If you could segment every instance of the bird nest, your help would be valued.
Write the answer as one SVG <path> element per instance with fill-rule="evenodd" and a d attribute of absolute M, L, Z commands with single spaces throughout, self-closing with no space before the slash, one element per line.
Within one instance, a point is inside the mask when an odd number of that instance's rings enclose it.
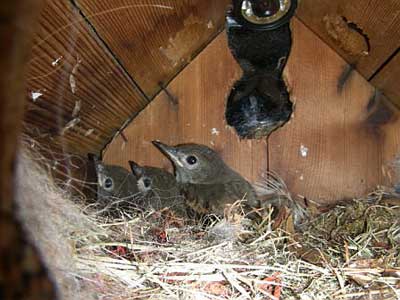
<path fill-rule="evenodd" d="M 381 190 L 365 199 L 356 200 L 345 206 L 341 206 L 323 214 L 302 226 L 300 234 L 287 231 L 287 225 L 273 230 L 273 221 L 267 220 L 260 226 L 249 226 L 242 221 L 223 219 L 207 227 L 193 225 L 189 220 L 177 219 L 166 212 L 146 212 L 112 223 L 104 223 L 99 220 L 99 226 L 107 231 L 100 242 L 77 246 L 75 257 L 80 270 L 89 276 L 96 275 L 96 287 L 101 291 L 110 290 L 116 299 L 137 298 L 150 299 L 361 299 L 397 299 L 399 292 L 399 247 L 400 232 L 399 221 L 400 206 L 391 207 L 380 202 L 384 194 Z"/>
<path fill-rule="evenodd" d="M 35 180 L 33 189 L 44 188 L 40 193 L 58 195 L 58 202 L 52 201 L 41 204 L 45 197 L 35 198 L 35 205 L 46 205 L 46 217 L 50 224 L 58 223 L 57 228 L 37 227 L 31 226 L 30 235 L 40 244 L 40 235 L 47 236 L 47 240 L 54 240 L 49 252 L 48 246 L 39 245 L 43 253 L 62 253 L 66 265 L 56 265 L 50 257 L 47 262 L 57 280 L 64 299 L 91 299 L 317 299 L 400 299 L 400 293 L 400 225 L 400 201 L 390 192 L 381 188 L 364 199 L 358 199 L 320 213 L 321 208 L 309 208 L 309 220 L 295 229 L 293 216 L 289 210 L 280 220 L 272 217 L 274 213 L 272 208 L 261 223 L 254 224 L 243 218 L 237 205 L 229 208 L 224 219 L 213 218 L 204 223 L 179 218 L 167 209 L 160 211 L 123 211 L 119 219 L 109 219 L 101 216 L 84 204 L 81 199 L 73 198 L 51 182 L 46 172 L 32 164 L 32 156 L 24 154 L 22 161 L 30 162 L 24 170 L 25 177 L 20 179 L 20 187 L 31 184 L 24 178 L 33 176 Z M 270 176 L 266 183 L 279 197 L 290 197 L 283 182 Z M 47 207 L 63 203 L 62 209 Z M 19 202 L 24 217 L 24 202 Z M 72 285 L 73 291 L 62 293 Z M 60 277 L 70 278 L 64 282 Z"/>

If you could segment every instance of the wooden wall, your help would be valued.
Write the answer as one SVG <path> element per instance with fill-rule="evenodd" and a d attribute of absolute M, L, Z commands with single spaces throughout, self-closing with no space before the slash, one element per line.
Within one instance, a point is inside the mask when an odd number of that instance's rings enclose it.
<path fill-rule="evenodd" d="M 217 31 L 223 27 L 225 19 L 225 10 L 230 0 L 162 0 L 131 1 L 119 0 L 108 1 L 76 0 L 77 4 L 90 23 L 124 67 L 127 72 L 138 84 L 147 96 L 151 98 L 160 90 L 159 83 L 167 84 L 172 75 L 181 69 L 215 36 Z"/>
<path fill-rule="evenodd" d="M 390 128 L 400 129 L 399 113 L 376 89 L 357 72 L 351 69 L 345 61 L 311 32 L 302 26 L 293 26 L 295 42 L 287 70 L 288 79 L 292 89 L 292 100 L 296 103 L 294 115 L 289 124 L 273 134 L 269 140 L 270 168 L 280 174 L 285 180 L 293 193 L 324 202 L 358 197 L 373 190 L 377 184 L 384 184 L 386 180 L 382 168 L 398 154 L 400 131 L 394 132 Z"/>
<path fill-rule="evenodd" d="M 349 66 L 343 59 L 299 21 L 293 21 L 294 44 L 292 53 L 285 73 L 296 107 L 292 120 L 285 127 L 273 134 L 268 141 L 262 140 L 257 141 L 239 140 L 231 128 L 227 127 L 224 120 L 225 101 L 233 82 L 240 77 L 240 70 L 227 48 L 225 33 L 221 33 L 202 53 L 169 84 L 167 89 L 178 101 L 177 105 L 163 92 L 142 112 L 104 152 L 105 161 L 127 167 L 128 158 L 140 163 L 170 168 L 169 162 L 149 142 L 156 139 L 173 144 L 187 142 L 203 143 L 218 150 L 227 163 L 254 183 L 264 171 L 273 170 L 283 177 L 292 193 L 323 202 L 328 202 L 360 196 L 374 189 L 376 185 L 386 182 L 381 167 L 395 157 L 398 147 L 400 121 L 396 112 L 357 71 L 349 71 Z"/>
<path fill-rule="evenodd" d="M 182 67 L 186 65 L 223 27 L 225 7 L 228 1 L 215 0 L 179 1 L 158 1 L 148 0 L 140 2 L 114 1 L 74 1 L 66 0 L 58 1 L 46 0 L 44 9 L 39 19 L 40 25 L 35 38 L 27 79 L 27 104 L 25 122 L 25 132 L 40 142 L 52 144 L 65 151 L 85 155 L 89 152 L 99 153 L 124 124 L 144 108 L 159 90 L 161 85 L 168 83 Z"/>
<path fill-rule="evenodd" d="M 68 0 L 56 1 L 46 0 L 29 65 L 27 96 L 27 113 L 25 119 L 25 131 L 40 142 L 50 144 L 64 151 L 84 155 L 88 152 L 99 153 L 108 142 L 157 95 L 161 88 L 169 83 L 223 28 L 225 11 L 231 0 L 146 0 L 140 1 L 110 0 Z M 400 68 L 398 60 L 394 54 L 399 48 L 400 2 L 396 0 L 385 1 L 371 0 L 349 1 L 301 0 L 297 13 L 297 17 L 349 62 L 355 66 L 364 77 L 383 90 L 394 103 L 400 104 L 400 89 L 393 78 Z M 334 22 L 337 18 L 346 24 L 344 29 Z M 366 37 L 370 46 L 368 54 L 364 54 Z M 348 26 L 344 19 L 355 26 Z"/>
<path fill-rule="evenodd" d="M 395 55 L 380 71 L 372 80 L 372 82 L 375 86 L 384 91 L 391 101 L 395 103 L 399 108 L 400 106 L 400 53 L 398 50 Z"/>
<path fill-rule="evenodd" d="M 161 166 L 171 169 L 169 162 L 150 142 L 155 139 L 174 144 L 186 142 L 195 142 L 205 144 L 217 150 L 228 163 L 250 179 L 256 179 L 261 168 L 266 172 L 268 161 L 268 149 L 265 141 L 240 141 L 235 132 L 226 126 L 224 119 L 225 100 L 232 84 L 240 75 L 240 69 L 233 59 L 227 47 L 224 32 L 210 44 L 198 57 L 173 80 L 167 88 L 169 93 L 177 99 L 177 105 L 172 102 L 165 92 L 161 93 L 152 102 L 123 132 L 124 136 L 119 136 L 107 149 L 104 154 L 104 160 L 110 163 L 121 164 L 127 167 L 128 159 L 138 160 L 137 163 Z M 254 156 L 257 160 L 250 159 Z"/>
<path fill-rule="evenodd" d="M 385 92 L 391 99 L 395 103 L 400 107 L 400 85 L 388 84 L 382 84 L 382 79 L 391 81 L 389 71 L 381 72 L 389 64 L 391 70 L 396 69 L 398 73 L 400 69 L 399 58 L 395 59 L 395 55 L 400 49 L 400 0 L 355 0 L 351 1 L 345 0 L 301 0 L 297 12 L 297 17 L 347 61 L 353 65 L 363 76 Z M 367 40 L 370 48 L 368 53 L 362 53 L 365 46 L 363 41 Z"/>
<path fill-rule="evenodd" d="M 397 114 L 371 83 L 382 89 L 391 101 L 400 105 L 400 88 L 396 80 L 400 68 L 398 60 L 400 16 L 400 2 L 396 0 L 381 1 L 375 0 L 345 1 L 301 0 L 294 23 L 294 50 L 286 72 L 296 106 L 294 117 L 291 122 L 266 141 L 240 141 L 231 129 L 227 128 L 223 116 L 226 96 L 233 82 L 240 77 L 240 70 L 230 55 L 223 32 L 213 40 L 223 28 L 225 11 L 229 0 L 145 0 L 141 1 L 71 0 L 54 1 L 46 0 L 35 39 L 27 77 L 25 131 L 39 142 L 52 145 L 59 151 L 84 155 L 90 152 L 99 153 L 113 137 L 117 137 L 105 153 L 106 161 L 126 165 L 128 159 L 135 159 L 142 163 L 168 166 L 168 162 L 149 144 L 150 140 L 157 139 L 172 143 L 192 141 L 204 143 L 216 148 L 231 165 L 254 182 L 265 170 L 275 170 L 281 174 L 296 194 L 328 201 L 360 195 L 385 180 L 380 168 L 397 153 Z M 160 86 L 167 86 L 174 99 L 170 100 Z M 308 148 L 307 157 L 301 156 L 300 149 Z M 120 131 L 133 119 L 132 124 L 120 135 Z M 349 64 L 359 71 L 353 72 Z"/>

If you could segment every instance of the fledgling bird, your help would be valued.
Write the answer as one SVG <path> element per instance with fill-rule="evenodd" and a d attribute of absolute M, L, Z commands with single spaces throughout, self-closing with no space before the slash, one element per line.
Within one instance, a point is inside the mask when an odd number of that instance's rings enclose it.
<path fill-rule="evenodd" d="M 185 197 L 186 203 L 196 212 L 200 214 L 210 214 L 223 215 L 227 204 L 232 204 L 241 200 L 246 200 L 243 205 L 245 212 L 249 212 L 260 207 L 260 203 L 251 184 L 247 181 L 239 174 L 228 166 L 215 151 L 206 146 L 197 144 L 183 144 L 174 146 L 170 146 L 157 141 L 153 141 L 154 145 L 171 160 L 175 168 L 176 181 L 181 184 L 181 189 L 182 193 Z"/>
<path fill-rule="evenodd" d="M 183 217 L 187 215 L 187 207 L 183 198 L 180 194 L 180 189 L 174 175 L 160 168 L 145 166 L 141 166 L 135 162 L 129 161 L 132 172 L 136 178 L 138 189 L 141 193 L 140 201 L 139 205 L 145 208 L 151 207 L 156 210 L 160 210 L 165 208 L 169 208 L 179 216 Z"/>
<path fill-rule="evenodd" d="M 100 208 L 106 208 L 110 210 L 118 209 L 122 209 L 125 207 L 135 205 L 135 200 L 140 194 L 135 176 L 129 171 L 122 167 L 114 165 L 107 165 L 102 162 L 94 155 L 90 154 L 89 159 L 93 161 L 95 167 L 97 178 L 97 203 Z"/>

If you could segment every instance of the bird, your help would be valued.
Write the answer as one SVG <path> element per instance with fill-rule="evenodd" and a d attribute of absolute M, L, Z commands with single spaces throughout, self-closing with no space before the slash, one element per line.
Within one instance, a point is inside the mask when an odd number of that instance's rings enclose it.
<path fill-rule="evenodd" d="M 97 156 L 89 153 L 89 160 L 93 161 L 97 177 L 97 199 L 96 203 L 98 208 L 110 212 L 111 216 L 113 211 L 126 209 L 128 207 L 135 206 L 135 202 L 140 194 L 137 183 L 136 177 L 126 169 L 120 166 L 114 165 L 106 164 L 99 160 Z"/>
<path fill-rule="evenodd" d="M 228 166 L 222 159 L 217 152 L 207 146 L 198 144 L 182 144 L 174 146 L 170 146 L 158 141 L 151 142 L 166 156 L 170 159 L 174 166 L 176 179 L 180 185 L 182 193 L 188 206 L 200 215 L 213 214 L 223 216 L 228 205 L 231 205 L 240 200 L 244 200 L 243 208 L 250 218 L 254 217 L 254 211 L 260 207 L 260 203 L 251 184 L 238 173 Z"/>
<path fill-rule="evenodd" d="M 149 166 L 142 166 L 133 161 L 129 161 L 132 173 L 135 177 L 137 181 L 137 185 L 138 189 L 141 194 L 139 202 L 141 202 L 139 205 L 146 209 L 150 208 L 150 207 L 156 210 L 160 210 L 167 208 L 176 213 L 177 216 L 183 217 L 187 216 L 187 208 L 184 200 L 180 192 L 179 184 L 177 182 L 173 174 L 170 173 L 163 169 Z"/>

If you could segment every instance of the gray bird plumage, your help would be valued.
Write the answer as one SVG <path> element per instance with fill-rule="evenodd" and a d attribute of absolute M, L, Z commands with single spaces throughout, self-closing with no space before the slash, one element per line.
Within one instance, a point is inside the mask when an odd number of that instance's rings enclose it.
<path fill-rule="evenodd" d="M 160 168 L 145 166 L 141 166 L 133 161 L 129 161 L 132 172 L 136 178 L 138 189 L 142 194 L 140 205 L 146 208 L 150 207 L 156 210 L 160 210 L 165 208 L 169 208 L 180 216 L 186 216 L 186 212 L 187 208 L 184 199 L 180 193 L 180 189 L 174 175 Z"/>
<path fill-rule="evenodd" d="M 97 199 L 96 203 L 98 208 L 101 210 L 107 211 L 109 215 L 117 215 L 113 212 L 120 210 L 123 210 L 134 205 L 136 200 L 140 195 L 135 176 L 130 172 L 124 168 L 119 166 L 105 164 L 92 155 L 90 158 L 93 162 L 95 167 L 97 178 Z"/>
<path fill-rule="evenodd" d="M 184 144 L 173 146 L 169 146 L 157 141 L 153 141 L 154 145 L 174 163 L 176 179 L 181 185 L 181 191 L 185 198 L 187 203 L 192 209 L 201 214 L 212 214 L 223 215 L 226 204 L 232 204 L 241 200 L 246 200 L 243 205 L 247 212 L 260 207 L 259 201 L 251 184 L 245 180 L 242 176 L 228 166 L 215 151 L 206 146 L 197 144 Z"/>

